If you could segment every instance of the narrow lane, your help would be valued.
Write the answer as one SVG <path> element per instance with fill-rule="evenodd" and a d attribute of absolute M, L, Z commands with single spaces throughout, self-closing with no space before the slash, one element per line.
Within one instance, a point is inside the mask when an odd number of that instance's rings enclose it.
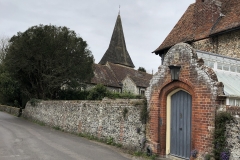
<path fill-rule="evenodd" d="M 70 134 L 55 130 L 51 128 L 32 123 L 24 119 L 13 116 L 3 112 L 0 112 L 0 160 L 127 160 L 126 156 L 113 150 L 108 147 L 103 146 L 80 137 Z"/>

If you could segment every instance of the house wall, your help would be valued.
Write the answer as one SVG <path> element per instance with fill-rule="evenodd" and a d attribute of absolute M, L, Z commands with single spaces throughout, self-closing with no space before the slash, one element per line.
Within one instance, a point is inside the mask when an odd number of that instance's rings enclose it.
<path fill-rule="evenodd" d="M 147 137 L 149 144 L 154 152 L 161 155 L 166 155 L 166 149 L 167 119 L 170 118 L 166 116 L 167 108 L 167 98 L 170 93 L 177 89 L 183 90 L 187 92 L 192 96 L 192 100 L 191 141 L 191 150 L 195 149 L 199 151 L 199 155 L 202 155 L 212 150 L 213 146 L 212 142 L 213 138 L 212 133 L 214 129 L 215 110 L 218 105 L 217 95 L 223 93 L 222 84 L 218 82 L 215 74 L 212 69 L 203 65 L 203 62 L 198 60 L 197 55 L 191 46 L 184 43 L 180 43 L 171 48 L 166 55 L 163 64 L 159 68 L 158 72 L 155 74 L 150 82 L 150 87 L 146 90 L 146 95 L 148 102 L 148 106 L 150 118 L 147 127 Z M 171 81 L 170 71 L 168 67 L 170 65 L 180 65 L 181 67 L 179 81 Z"/>
<path fill-rule="evenodd" d="M 240 30 L 235 30 L 237 31 L 234 31 L 219 35 L 217 35 L 213 37 L 197 41 L 192 43 L 192 47 L 199 50 L 216 53 L 222 55 L 228 56 L 234 58 L 240 58 Z"/>
<path fill-rule="evenodd" d="M 112 138 L 115 143 L 121 144 L 125 147 L 134 150 L 140 150 L 143 146 L 145 138 L 145 125 L 143 125 L 140 119 L 140 111 L 143 104 L 143 100 L 123 100 L 119 99 L 113 100 L 105 98 L 104 100 L 100 101 L 39 101 L 32 105 L 28 102 L 23 112 L 23 116 L 29 119 L 42 122 L 50 126 L 54 127 L 58 127 L 63 130 L 69 132 L 79 134 L 77 133 L 82 133 L 90 135 L 103 139 L 108 139 Z"/>
<path fill-rule="evenodd" d="M 123 82 L 123 92 L 129 92 L 135 94 L 139 94 L 139 91 L 135 83 L 127 76 L 123 81 L 122 84 Z"/>

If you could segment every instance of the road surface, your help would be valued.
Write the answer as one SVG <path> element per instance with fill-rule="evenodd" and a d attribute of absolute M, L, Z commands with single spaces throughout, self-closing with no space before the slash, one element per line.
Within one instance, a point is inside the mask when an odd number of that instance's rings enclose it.
<path fill-rule="evenodd" d="M 125 154 L 119 153 L 107 146 L 93 142 L 83 138 L 70 134 L 55 130 L 51 128 L 39 125 L 28 121 L 22 118 L 15 117 L 4 112 L 0 112 L 0 160 L 128 160 L 127 156 Z"/>

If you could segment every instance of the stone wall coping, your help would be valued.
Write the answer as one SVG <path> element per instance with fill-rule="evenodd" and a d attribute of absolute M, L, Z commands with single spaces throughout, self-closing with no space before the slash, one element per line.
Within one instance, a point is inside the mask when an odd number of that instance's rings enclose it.
<path fill-rule="evenodd" d="M 106 104 L 104 103 L 111 104 L 120 104 L 118 103 L 125 104 L 129 104 L 133 105 L 139 102 L 143 102 L 145 100 L 143 99 L 113 99 L 105 98 L 102 100 L 40 100 L 38 103 L 46 102 L 53 103 L 63 102 L 68 103 L 74 103 L 83 104 L 81 103 L 90 104 Z M 30 103 L 29 101 L 28 103 Z"/>

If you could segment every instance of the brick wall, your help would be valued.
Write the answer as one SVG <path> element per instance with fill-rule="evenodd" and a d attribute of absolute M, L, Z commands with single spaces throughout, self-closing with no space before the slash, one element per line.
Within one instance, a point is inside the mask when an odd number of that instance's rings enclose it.
<path fill-rule="evenodd" d="M 196 149 L 199 151 L 200 155 L 212 150 L 212 139 L 213 141 L 212 133 L 214 126 L 215 110 L 218 105 L 217 95 L 222 92 L 222 84 L 217 81 L 216 75 L 213 70 L 205 66 L 204 66 L 202 62 L 198 60 L 196 53 L 190 45 L 183 43 L 181 43 L 174 46 L 170 49 L 166 55 L 162 66 L 160 66 L 158 71 L 153 77 L 150 83 L 150 86 L 147 90 L 146 94 L 148 102 L 148 108 L 150 112 L 150 118 L 149 122 L 147 126 L 147 138 L 151 146 L 153 151 L 161 155 L 166 155 L 166 137 L 167 115 L 166 116 L 167 97 L 169 93 L 177 89 L 181 89 L 188 92 L 192 96 L 192 100 L 191 141 L 191 150 Z M 168 67 L 170 65 L 181 65 L 180 76 L 179 81 L 171 81 L 170 71 Z"/>

